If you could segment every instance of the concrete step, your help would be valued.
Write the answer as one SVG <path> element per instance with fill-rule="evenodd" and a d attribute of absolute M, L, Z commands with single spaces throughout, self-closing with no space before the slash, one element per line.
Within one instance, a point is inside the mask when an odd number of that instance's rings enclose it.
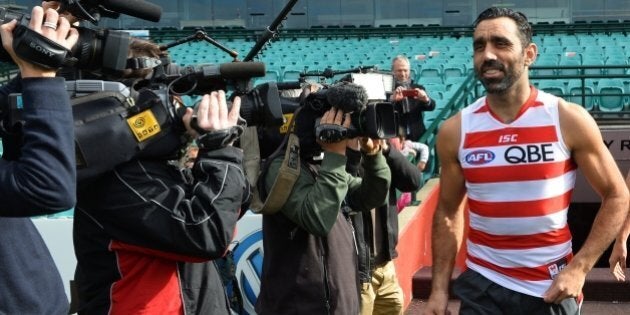
<path fill-rule="evenodd" d="M 616 281 L 607 268 L 595 268 L 587 275 L 583 291 L 586 301 L 622 302 L 630 302 L 630 282 L 620 282 Z M 425 300 L 429 297 L 431 284 L 431 267 L 425 267 L 416 272 L 412 280 L 412 291 L 414 299 L 418 299 Z M 451 282 L 459 275 L 459 271 L 455 269 Z M 451 291 L 451 298 L 455 298 Z M 627 314 L 630 314 L 629 308 Z"/>

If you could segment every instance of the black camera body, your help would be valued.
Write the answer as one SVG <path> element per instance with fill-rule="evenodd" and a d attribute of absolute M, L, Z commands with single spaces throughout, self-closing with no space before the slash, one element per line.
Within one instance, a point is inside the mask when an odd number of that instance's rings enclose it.
<path fill-rule="evenodd" d="M 79 41 L 70 51 L 70 53 L 61 57 L 63 66 L 71 67 L 82 70 L 87 70 L 120 71 L 126 68 L 128 51 L 131 38 L 130 34 L 126 32 L 106 29 L 93 29 L 82 27 L 77 27 L 79 34 Z M 52 68 L 57 68 L 61 65 L 54 61 L 54 57 L 48 61 L 37 57 L 39 53 L 36 46 L 29 45 L 21 52 L 20 57 L 33 62 L 36 62 L 42 66 Z M 30 15 L 22 12 L 0 7 L 0 24 L 7 23 L 14 19 L 17 20 L 19 25 L 25 26 L 29 25 Z M 8 53 L 0 45 L 0 61 L 5 62 L 14 62 Z M 25 32 L 21 32 L 17 35 L 24 36 Z M 14 41 L 19 41 L 20 37 L 16 37 Z"/>
<path fill-rule="evenodd" d="M 345 138 L 366 137 L 377 139 L 386 139 L 396 137 L 399 133 L 400 114 L 396 109 L 393 103 L 385 101 L 385 90 L 377 91 L 382 84 L 380 76 L 356 74 L 343 79 L 334 85 L 326 86 L 322 89 L 309 95 L 304 100 L 303 105 L 309 107 L 320 116 L 332 107 L 340 108 L 345 113 L 351 113 L 351 124 L 349 128 L 341 128 L 328 125 L 322 125 L 316 124 L 315 131 L 317 139 L 324 142 L 335 142 Z M 370 81 L 376 80 L 376 82 L 365 82 Z"/>

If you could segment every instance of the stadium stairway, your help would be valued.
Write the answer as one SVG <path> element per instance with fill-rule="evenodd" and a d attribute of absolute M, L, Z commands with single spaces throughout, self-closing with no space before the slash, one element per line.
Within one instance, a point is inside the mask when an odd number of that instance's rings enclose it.
<path fill-rule="evenodd" d="M 396 262 L 399 280 L 408 302 L 404 315 L 411 315 L 422 314 L 429 296 L 431 287 L 430 244 L 430 221 L 437 202 L 437 193 L 439 186 L 437 179 L 433 179 L 428 181 L 417 195 L 417 200 L 421 200 L 420 206 L 413 208 L 405 208 L 399 215 L 399 222 L 405 226 L 401 231 L 401 239 L 398 247 L 399 257 Z M 617 282 L 610 273 L 608 268 L 599 267 L 592 270 L 587 276 L 583 290 L 585 298 L 582 307 L 582 314 L 600 314 L 613 315 L 630 314 L 630 281 L 622 282 Z M 448 309 L 452 314 L 458 314 L 459 302 L 451 293 Z M 461 251 L 457 258 L 456 266 L 464 266 L 464 255 Z M 456 267 L 450 283 L 460 274 L 460 268 Z M 414 264 L 408 264 L 411 260 Z M 608 253 L 602 255 L 607 257 Z"/>

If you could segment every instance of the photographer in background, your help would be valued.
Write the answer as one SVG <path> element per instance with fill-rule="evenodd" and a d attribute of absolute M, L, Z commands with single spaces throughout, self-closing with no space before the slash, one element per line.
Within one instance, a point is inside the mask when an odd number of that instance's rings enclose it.
<path fill-rule="evenodd" d="M 193 109 L 187 108 L 183 120 L 184 126 L 200 148 L 191 170 L 182 168 L 176 163 L 177 151 L 170 157 L 138 158 L 125 163 L 87 183 L 80 182 L 74 220 L 74 240 L 77 265 L 75 280 L 77 285 L 79 314 L 230 314 L 228 304 L 219 273 L 213 261 L 225 254 L 234 236 L 236 224 L 242 209 L 248 209 L 249 189 L 242 166 L 243 151 L 231 145 L 243 131 L 239 124 L 240 97 L 236 97 L 229 111 L 223 90 L 204 96 L 196 109 L 197 128 L 192 128 Z M 159 50 L 155 44 L 134 38 L 130 47 L 130 57 L 158 57 Z M 136 73 L 124 72 L 122 76 L 143 78 L 148 74 L 141 71 Z"/>
<path fill-rule="evenodd" d="M 381 140 L 382 151 L 391 173 L 391 183 L 387 200 L 384 204 L 369 211 L 354 213 L 351 217 L 354 228 L 358 246 L 359 262 L 359 272 L 361 284 L 361 315 L 380 314 L 394 315 L 404 313 L 404 299 L 402 290 L 399 284 L 393 260 L 398 256 L 396 249 L 398 241 L 398 225 L 397 190 L 403 192 L 409 192 L 417 190 L 421 187 L 421 171 L 408 161 L 404 155 L 394 147 L 389 145 L 387 140 Z M 359 146 L 356 139 L 350 139 L 346 153 L 348 160 L 347 170 L 351 174 L 360 174 L 364 171 L 358 167 L 361 157 Z"/>
<path fill-rule="evenodd" d="M 21 93 L 23 102 L 22 119 L 24 123 L 17 129 L 6 130 L 2 135 L 4 150 L 3 159 L 0 163 L 0 230 L 2 235 L 0 243 L 0 314 L 68 314 L 68 302 L 60 276 L 44 242 L 28 216 L 41 215 L 64 211 L 75 205 L 75 172 L 73 123 L 72 114 L 63 78 L 55 78 L 55 70 L 43 68 L 22 58 L 14 52 L 14 31 L 19 27 L 15 20 L 0 26 L 3 49 L 12 57 L 21 72 L 19 76 L 0 88 L 0 107 L 7 110 L 9 93 Z M 48 41 L 69 49 L 77 42 L 78 34 L 65 18 L 61 17 L 53 10 L 44 10 L 40 7 L 33 7 L 26 35 L 33 41 Z"/>
<path fill-rule="evenodd" d="M 424 87 L 414 82 L 410 75 L 410 63 L 407 57 L 398 54 L 392 61 L 392 72 L 395 82 L 395 88 L 394 92 L 390 97 L 390 101 L 395 102 L 400 111 L 403 113 L 401 125 L 405 127 L 404 134 L 405 138 L 417 142 L 426 130 L 423 119 L 423 111 L 434 111 L 437 103 L 429 97 Z M 413 90 L 413 96 L 405 96 L 405 91 Z"/>
<path fill-rule="evenodd" d="M 351 117 L 340 109 L 332 107 L 322 115 L 321 110 L 303 104 L 295 117 L 295 131 L 300 143 L 299 149 L 301 162 L 299 175 L 285 203 L 277 213 L 263 215 L 263 239 L 264 253 L 260 292 L 256 307 L 257 314 L 358 314 L 360 305 L 359 284 L 357 265 L 357 249 L 349 216 L 351 212 L 368 211 L 384 203 L 389 185 L 390 173 L 378 142 L 369 138 L 361 138 L 362 165 L 365 172 L 363 178 L 352 176 L 346 172 L 346 139 L 324 141 L 316 137 L 315 122 L 321 116 L 320 126 L 327 126 L 337 130 L 350 128 Z M 278 174 L 283 158 L 275 158 L 261 176 L 261 195 L 265 200 Z"/>

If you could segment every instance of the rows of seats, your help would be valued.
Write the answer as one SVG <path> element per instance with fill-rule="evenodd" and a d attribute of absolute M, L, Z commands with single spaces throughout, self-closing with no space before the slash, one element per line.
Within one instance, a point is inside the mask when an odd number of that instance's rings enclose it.
<path fill-rule="evenodd" d="M 571 102 L 583 105 L 588 111 L 615 112 L 622 111 L 630 107 L 630 81 L 619 78 L 605 78 L 603 79 L 586 79 L 583 85 L 581 80 L 577 79 L 565 80 L 558 79 L 554 80 L 540 80 L 532 82 L 540 89 L 555 95 L 563 97 Z M 584 93 L 585 97 L 581 98 Z"/>
<path fill-rule="evenodd" d="M 297 80 L 304 71 L 322 71 L 327 68 L 335 70 L 344 70 L 358 67 L 375 66 L 380 70 L 389 71 L 391 60 L 395 55 L 406 55 L 411 61 L 411 76 L 419 83 L 425 85 L 439 103 L 449 101 L 451 86 L 458 86 L 472 69 L 472 42 L 470 37 L 406 37 L 345 38 L 301 38 L 276 40 L 265 47 L 256 58 L 265 63 L 267 70 L 265 76 L 256 80 L 255 84 L 270 81 L 284 82 Z M 557 34 L 534 36 L 534 42 L 539 46 L 539 55 L 534 66 L 600 66 L 604 65 L 627 66 L 630 62 L 630 39 L 623 33 L 605 34 L 581 34 L 577 35 Z M 584 90 L 588 94 L 583 105 L 590 110 L 615 111 L 627 108 L 630 104 L 630 91 L 627 81 L 611 79 L 593 80 L 588 79 Z M 178 64 L 222 63 L 234 60 L 227 53 L 205 42 L 191 42 L 168 49 L 173 59 Z M 573 102 L 581 103 L 582 85 L 579 80 L 565 80 L 558 82 L 551 80 L 539 80 L 540 87 L 566 97 Z M 532 71 L 531 75 L 574 75 L 587 74 L 616 76 L 630 74 L 627 68 L 604 69 L 592 68 L 583 70 L 573 69 L 540 69 Z M 225 42 L 224 46 L 239 52 L 241 59 L 254 45 L 253 41 L 244 39 Z M 617 96 L 596 94 L 623 94 Z M 339 78 L 335 77 L 330 82 Z"/>
<path fill-rule="evenodd" d="M 539 47 L 539 55 L 535 64 L 539 66 L 573 66 L 577 65 L 586 66 L 601 66 L 605 65 L 622 66 L 630 64 L 630 46 L 626 34 L 620 33 L 614 33 L 609 35 L 597 34 L 563 35 L 547 35 L 537 38 L 537 43 Z M 627 70 L 619 68 L 620 69 L 586 69 L 583 74 L 628 74 Z M 574 69 L 565 69 L 556 71 L 544 70 L 540 70 L 539 74 L 548 74 L 569 75 L 580 74 Z"/>
<path fill-rule="evenodd" d="M 265 62 L 267 69 L 266 76 L 258 79 L 257 83 L 268 81 L 296 81 L 301 73 L 308 71 L 322 71 L 327 68 L 339 70 L 376 65 L 378 69 L 388 71 L 392 57 L 400 54 L 408 56 L 412 62 L 411 76 L 423 84 L 450 84 L 452 78 L 463 78 L 472 68 L 472 43 L 469 37 L 454 38 L 416 37 L 403 37 L 401 38 L 319 38 L 315 39 L 301 38 L 287 40 L 283 39 L 271 43 L 257 56 L 257 60 Z M 606 34 L 554 35 L 535 36 L 534 40 L 539 46 L 539 55 L 534 66 L 575 66 L 590 65 L 594 66 L 609 65 L 625 66 L 630 62 L 630 45 L 625 34 Z M 221 50 L 205 42 L 193 42 L 168 49 L 174 60 L 180 64 L 218 63 L 229 62 L 234 59 Z M 619 75 L 628 74 L 628 70 L 620 68 L 603 70 L 598 68 L 581 70 L 574 69 L 542 69 L 532 72 L 533 75 L 563 75 L 596 74 Z M 242 58 L 255 43 L 247 40 L 231 40 L 223 45 L 240 53 Z"/>

